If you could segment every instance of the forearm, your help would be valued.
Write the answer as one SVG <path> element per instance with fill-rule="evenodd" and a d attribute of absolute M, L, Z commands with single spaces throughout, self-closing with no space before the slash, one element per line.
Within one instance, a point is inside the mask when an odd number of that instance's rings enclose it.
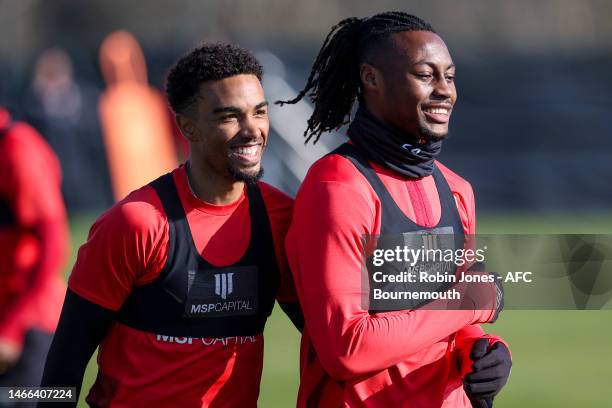
<path fill-rule="evenodd" d="M 493 285 L 485 291 L 466 291 L 462 284 L 456 284 L 463 295 L 460 305 L 449 305 L 447 300 L 437 300 L 420 309 L 371 314 L 362 300 L 368 296 L 361 284 L 359 268 L 355 266 L 330 268 L 322 264 L 320 269 L 310 268 L 306 270 L 319 270 L 323 272 L 322 276 L 311 276 L 298 282 L 299 293 L 307 326 L 314 346 L 325 368 L 332 376 L 344 379 L 393 366 L 428 347 L 447 338 L 466 326 L 490 321 L 496 313 L 491 302 L 477 306 L 472 296 L 482 294 L 494 299 L 495 291 Z M 351 266 L 348 257 L 342 265 Z"/>
<path fill-rule="evenodd" d="M 382 313 L 371 315 L 366 312 L 348 315 L 346 310 L 339 309 L 332 311 L 328 310 L 325 320 L 319 318 L 325 314 L 305 312 L 306 323 L 313 343 L 321 362 L 330 375 L 338 379 L 345 379 L 391 367 L 407 359 L 412 355 L 442 340 L 475 321 L 476 312 L 472 310 L 416 310 Z"/>
<path fill-rule="evenodd" d="M 77 387 L 77 399 L 81 388 L 83 376 L 87 365 L 94 351 L 105 335 L 114 317 L 114 312 L 86 300 L 68 289 L 57 330 L 48 354 L 42 380 L 40 386 Z"/>

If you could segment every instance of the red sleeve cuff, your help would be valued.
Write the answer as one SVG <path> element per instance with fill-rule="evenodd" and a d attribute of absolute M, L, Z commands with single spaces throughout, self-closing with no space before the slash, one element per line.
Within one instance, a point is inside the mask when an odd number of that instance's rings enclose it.
<path fill-rule="evenodd" d="M 461 374 L 461 378 L 463 378 L 472 371 L 471 367 L 473 363 L 470 357 L 471 350 L 474 344 L 478 339 L 483 338 L 487 338 L 489 342 L 489 348 L 493 346 L 496 343 L 500 342 L 505 345 L 509 352 L 512 358 L 512 354 L 508 343 L 504 341 L 501 337 L 491 334 L 487 334 L 477 337 L 470 337 L 463 340 L 461 344 L 457 344 L 457 349 L 460 367 Z"/>

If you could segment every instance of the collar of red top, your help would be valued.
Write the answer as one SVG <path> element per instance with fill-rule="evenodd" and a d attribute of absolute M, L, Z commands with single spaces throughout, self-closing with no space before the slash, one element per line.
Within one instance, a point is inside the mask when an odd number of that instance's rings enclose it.
<path fill-rule="evenodd" d="M 186 167 L 185 165 L 181 165 L 177 171 L 177 177 L 175 178 L 179 192 L 183 197 L 187 199 L 187 202 L 193 209 L 213 215 L 220 215 L 224 216 L 233 213 L 244 201 L 246 197 L 246 184 L 240 197 L 234 202 L 224 205 L 218 205 L 210 203 L 200 199 L 192 192 L 187 180 Z"/>

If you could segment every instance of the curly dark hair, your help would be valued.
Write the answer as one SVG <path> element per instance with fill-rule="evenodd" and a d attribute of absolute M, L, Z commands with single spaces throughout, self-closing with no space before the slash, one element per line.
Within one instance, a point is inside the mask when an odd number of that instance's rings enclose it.
<path fill-rule="evenodd" d="M 308 120 L 304 134 L 307 143 L 313 137 L 315 144 L 323 132 L 330 131 L 348 123 L 352 107 L 357 98 L 361 103 L 359 67 L 376 53 L 384 53 L 388 47 L 384 47 L 393 34 L 406 31 L 424 31 L 435 32 L 432 26 L 418 17 L 402 12 L 384 12 L 368 18 L 346 18 L 333 27 L 327 36 L 315 60 L 305 86 L 294 99 L 275 102 L 280 105 L 296 103 L 305 97 L 309 97 L 314 105 L 314 112 Z"/>
<path fill-rule="evenodd" d="M 232 76 L 243 74 L 253 74 L 261 81 L 263 74 L 263 69 L 261 65 L 251 52 L 238 46 L 224 43 L 204 43 L 179 59 L 169 71 L 166 83 L 166 92 L 169 103 L 175 113 L 182 114 L 194 105 L 201 84 L 208 81 L 220 80 Z"/>

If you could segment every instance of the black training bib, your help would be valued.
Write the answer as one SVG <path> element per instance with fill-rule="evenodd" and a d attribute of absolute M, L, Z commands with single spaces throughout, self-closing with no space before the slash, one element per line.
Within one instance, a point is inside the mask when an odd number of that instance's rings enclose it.
<path fill-rule="evenodd" d="M 454 197 L 444 176 L 438 167 L 434 166 L 433 175 L 439 197 L 441 208 L 441 216 L 437 225 L 430 228 L 420 226 L 406 216 L 399 207 L 363 154 L 352 144 L 345 143 L 331 153 L 340 155 L 348 159 L 363 175 L 371 186 L 381 202 L 381 226 L 380 233 L 376 238 L 376 249 L 386 249 L 398 246 L 402 247 L 449 250 L 464 248 L 464 233 L 462 223 L 456 205 Z M 376 269 L 371 255 L 365 259 L 369 277 L 369 313 L 375 313 L 393 310 L 406 310 L 415 309 L 429 303 L 430 301 L 408 299 L 393 301 L 393 307 L 382 310 L 371 306 L 376 303 L 373 297 L 373 289 L 378 288 L 384 291 L 421 291 L 426 292 L 443 291 L 449 288 L 452 284 L 447 282 L 424 282 L 404 283 L 389 282 L 381 283 L 373 281 L 372 277 Z M 456 267 L 453 263 L 450 268 L 438 272 L 443 275 L 456 275 Z M 386 270 L 388 274 L 402 273 L 401 270 Z M 396 266 L 389 265 L 390 269 Z"/>
<path fill-rule="evenodd" d="M 251 230 L 251 240 L 243 256 L 234 264 L 222 267 L 215 267 L 202 258 L 198 252 L 172 177 L 170 172 L 149 184 L 157 191 L 168 219 L 169 229 L 168 258 L 159 276 L 151 283 L 135 287 L 118 314 L 118 321 L 133 328 L 157 334 L 179 337 L 208 337 L 251 336 L 263 333 L 265 323 L 272 310 L 280 282 L 280 276 L 275 255 L 270 224 L 264 202 L 257 184 L 247 184 Z"/>

